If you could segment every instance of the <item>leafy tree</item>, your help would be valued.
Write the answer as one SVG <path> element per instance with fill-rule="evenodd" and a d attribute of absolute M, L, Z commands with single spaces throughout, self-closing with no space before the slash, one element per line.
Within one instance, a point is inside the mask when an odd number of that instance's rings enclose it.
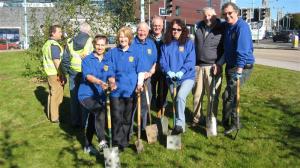
<path fill-rule="evenodd" d="M 291 27 L 294 29 L 298 29 L 299 31 L 300 27 L 300 14 L 293 14 L 292 22 L 291 23 Z"/>

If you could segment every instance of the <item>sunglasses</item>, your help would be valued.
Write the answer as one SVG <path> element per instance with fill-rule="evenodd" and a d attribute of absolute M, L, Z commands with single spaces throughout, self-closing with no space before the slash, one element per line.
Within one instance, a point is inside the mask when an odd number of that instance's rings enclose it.
<path fill-rule="evenodd" d="M 176 31 L 179 32 L 183 30 L 181 29 L 180 29 L 172 28 L 172 31 Z"/>
<path fill-rule="evenodd" d="M 233 12 L 228 12 L 221 14 L 224 16 L 230 15 L 228 16 L 232 15 Z"/>

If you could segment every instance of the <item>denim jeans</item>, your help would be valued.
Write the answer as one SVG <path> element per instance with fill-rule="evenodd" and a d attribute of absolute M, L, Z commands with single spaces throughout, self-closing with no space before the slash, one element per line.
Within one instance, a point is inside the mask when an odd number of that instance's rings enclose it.
<path fill-rule="evenodd" d="M 176 118 L 175 123 L 177 126 L 181 126 L 183 129 L 184 132 L 185 130 L 185 123 L 186 125 L 185 119 L 185 115 L 186 99 L 188 95 L 191 91 L 193 87 L 194 83 L 194 80 L 190 79 L 187 79 L 180 84 L 182 85 L 177 86 L 177 94 L 175 98 L 176 100 Z M 170 82 L 169 82 L 169 85 L 170 91 L 173 97 L 173 93 L 174 83 Z"/>
<path fill-rule="evenodd" d="M 236 68 L 226 68 L 226 72 L 225 70 L 226 75 L 226 79 L 227 85 L 225 89 L 222 98 L 223 98 L 222 123 L 224 127 L 229 126 L 230 115 L 231 117 L 231 124 L 238 124 L 240 123 L 235 123 L 236 121 L 236 114 L 237 106 L 236 102 L 237 88 L 237 83 L 235 79 L 234 80 L 233 75 L 236 71 Z M 242 77 L 240 79 L 240 86 L 241 86 L 249 79 L 251 72 L 252 74 L 252 69 L 244 69 L 242 73 Z"/>

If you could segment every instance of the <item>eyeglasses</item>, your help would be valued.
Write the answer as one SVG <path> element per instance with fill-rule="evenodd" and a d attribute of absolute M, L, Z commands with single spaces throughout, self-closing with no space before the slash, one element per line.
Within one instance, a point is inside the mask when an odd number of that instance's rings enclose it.
<path fill-rule="evenodd" d="M 179 32 L 183 30 L 181 29 L 180 29 L 172 28 L 172 31 L 176 31 Z"/>
<path fill-rule="evenodd" d="M 228 16 L 232 15 L 233 11 L 229 12 L 228 12 L 221 14 L 224 16 L 230 15 Z"/>

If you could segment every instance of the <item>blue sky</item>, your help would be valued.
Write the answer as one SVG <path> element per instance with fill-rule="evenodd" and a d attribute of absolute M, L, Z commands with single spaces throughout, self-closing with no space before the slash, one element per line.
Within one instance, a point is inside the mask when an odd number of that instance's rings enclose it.
<path fill-rule="evenodd" d="M 290 13 L 300 13 L 300 0 L 269 0 L 269 5 L 271 12 L 271 17 L 274 19 L 278 18 L 277 17 L 277 10 L 281 10 L 285 13 L 283 14 Z M 241 8 L 252 7 L 252 1 L 254 2 L 253 6 L 256 7 L 262 7 L 262 0 L 236 0 L 236 4 Z"/>

